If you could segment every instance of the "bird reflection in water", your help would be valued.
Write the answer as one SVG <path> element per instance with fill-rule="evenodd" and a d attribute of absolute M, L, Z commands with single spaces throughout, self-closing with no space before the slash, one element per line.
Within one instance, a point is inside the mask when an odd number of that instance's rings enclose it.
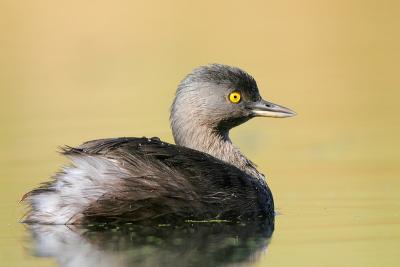
<path fill-rule="evenodd" d="M 265 253 L 274 228 L 274 221 L 264 221 L 240 223 L 187 222 L 186 224 L 178 226 L 164 225 L 150 226 L 129 224 L 119 225 L 97 225 L 77 226 L 55 225 L 26 225 L 32 237 L 32 254 L 37 257 L 47 257 L 54 258 L 59 265 L 64 267 L 81 266 L 91 267 L 120 266 L 221 266 L 252 263 L 258 260 L 261 255 Z"/>

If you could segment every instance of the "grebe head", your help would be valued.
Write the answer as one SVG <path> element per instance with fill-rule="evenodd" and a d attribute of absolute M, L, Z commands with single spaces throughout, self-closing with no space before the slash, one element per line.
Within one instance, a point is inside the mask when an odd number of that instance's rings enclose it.
<path fill-rule="evenodd" d="M 260 96 L 256 81 L 247 73 L 239 68 L 218 64 L 214 64 L 206 66 L 198 67 L 183 79 L 178 87 L 174 101 L 171 110 L 171 125 L 176 143 L 182 145 L 191 146 L 183 139 L 187 139 L 185 135 L 201 134 L 201 132 L 211 131 L 221 136 L 227 136 L 230 129 L 241 124 L 254 117 L 259 116 L 280 118 L 294 116 L 296 113 L 285 107 L 263 100 Z"/>

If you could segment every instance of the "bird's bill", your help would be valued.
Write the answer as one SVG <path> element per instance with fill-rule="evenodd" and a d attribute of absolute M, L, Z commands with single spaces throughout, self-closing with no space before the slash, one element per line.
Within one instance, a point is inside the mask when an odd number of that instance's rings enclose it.
<path fill-rule="evenodd" d="M 266 117 L 282 118 L 287 117 L 291 117 L 295 115 L 297 113 L 290 109 L 283 106 L 272 103 L 264 100 L 260 100 L 251 106 L 252 111 L 255 116 Z"/>

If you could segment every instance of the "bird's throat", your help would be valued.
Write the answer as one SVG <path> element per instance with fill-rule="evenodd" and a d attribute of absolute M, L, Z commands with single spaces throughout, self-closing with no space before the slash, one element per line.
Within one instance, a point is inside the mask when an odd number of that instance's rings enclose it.
<path fill-rule="evenodd" d="M 228 163 L 255 177 L 260 178 L 264 177 L 256 168 L 255 164 L 245 157 L 232 142 L 229 137 L 229 131 L 224 131 L 224 132 L 203 126 L 203 127 L 173 129 L 174 138 L 177 145 L 183 146 L 203 152 Z"/>

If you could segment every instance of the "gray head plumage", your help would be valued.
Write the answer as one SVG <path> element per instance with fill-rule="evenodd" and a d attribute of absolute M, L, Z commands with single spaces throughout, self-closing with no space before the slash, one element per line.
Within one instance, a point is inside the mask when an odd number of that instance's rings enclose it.
<path fill-rule="evenodd" d="M 178 87 L 175 99 L 171 109 L 171 118 L 172 129 L 175 130 L 174 124 L 185 121 L 185 123 L 194 122 L 198 123 L 192 127 L 206 126 L 218 131 L 228 130 L 233 127 L 242 123 L 250 118 L 252 114 L 244 103 L 247 101 L 256 101 L 261 99 L 256 82 L 252 77 L 241 69 L 219 64 L 212 64 L 214 65 L 203 66 L 195 69 L 188 75 L 184 78 Z M 234 105 L 230 103 L 228 98 L 230 93 L 239 90 L 241 91 L 242 98 L 241 102 Z"/>
<path fill-rule="evenodd" d="M 233 161 L 226 157 L 239 156 L 235 154 L 237 149 L 231 144 L 229 137 L 229 130 L 234 127 L 239 125 L 256 116 L 286 117 L 294 115 L 294 112 L 286 108 L 266 101 L 261 98 L 256 82 L 253 77 L 246 72 L 238 68 L 220 64 L 213 64 L 196 68 L 182 80 L 178 87 L 174 101 L 172 105 L 170 118 L 174 139 L 177 144 L 202 151 L 210 154 L 226 161 Z M 238 101 L 231 101 L 230 96 L 234 93 L 239 94 Z"/>

